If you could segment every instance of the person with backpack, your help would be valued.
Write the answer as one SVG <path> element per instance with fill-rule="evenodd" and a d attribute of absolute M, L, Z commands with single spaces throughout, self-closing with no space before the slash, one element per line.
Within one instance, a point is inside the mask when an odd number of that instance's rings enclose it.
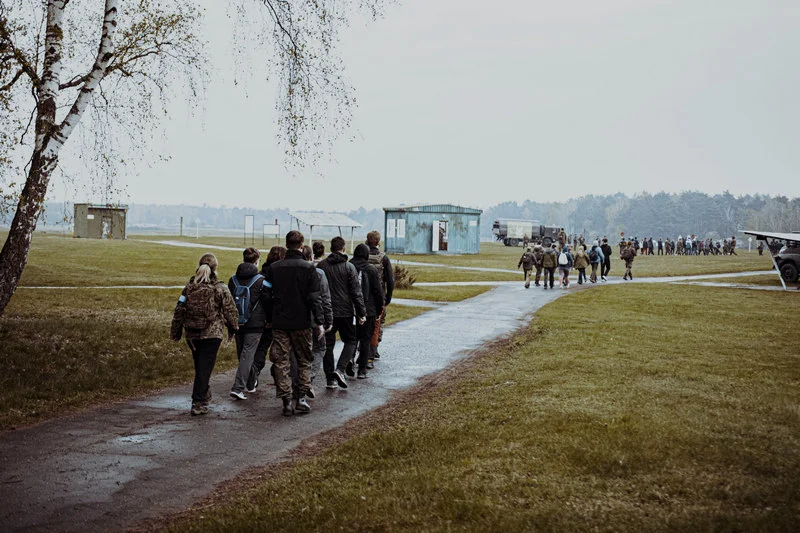
<path fill-rule="evenodd" d="M 357 379 L 363 379 L 367 378 L 368 361 L 372 358 L 371 341 L 377 325 L 377 318 L 382 312 L 385 300 L 385 296 L 382 281 L 375 266 L 369 262 L 370 254 L 369 247 L 365 244 L 359 244 L 353 252 L 353 257 L 350 261 L 359 273 L 359 278 L 366 311 L 366 319 L 363 324 L 356 324 L 356 334 L 359 344 L 359 350 Z M 348 365 L 350 369 L 349 376 L 352 372 L 352 363 Z"/>
<path fill-rule="evenodd" d="M 554 273 L 558 263 L 557 243 L 552 243 L 551 247 L 544 251 L 542 258 L 542 264 L 544 271 L 544 290 L 548 289 L 548 278 L 549 280 L 549 288 L 554 289 Z"/>
<path fill-rule="evenodd" d="M 376 268 L 381 279 L 385 296 L 385 300 L 383 310 L 377 323 L 370 344 L 371 348 L 371 356 L 367 364 L 368 370 L 373 366 L 374 360 L 380 358 L 378 348 L 382 340 L 386 317 L 386 312 L 387 308 L 391 302 L 394 286 L 394 274 L 393 267 L 389 258 L 386 253 L 380 251 L 379 247 L 381 239 L 381 234 L 376 229 L 367 234 L 366 240 L 366 244 L 369 248 L 369 262 Z"/>
<path fill-rule="evenodd" d="M 572 255 L 570 252 L 570 245 L 566 244 L 558 254 L 558 265 L 560 288 L 567 288 L 569 285 L 569 273 L 574 264 L 574 260 Z"/>
<path fill-rule="evenodd" d="M 283 401 L 283 416 L 291 416 L 294 412 L 309 413 L 312 409 L 305 399 L 311 387 L 310 372 L 313 361 L 313 335 L 324 336 L 324 317 L 320 297 L 320 282 L 314 266 L 304 258 L 301 249 L 305 238 L 301 232 L 293 230 L 286 234 L 286 258 L 270 265 L 266 271 L 264 284 L 269 290 L 272 301 L 272 332 L 273 338 L 269 353 L 270 360 L 273 364 L 277 397 Z M 297 361 L 298 391 L 293 390 L 291 375 L 290 350 L 293 350 Z M 291 405 L 294 392 L 295 404 Z"/>
<path fill-rule="evenodd" d="M 171 339 L 177 342 L 184 336 L 193 356 L 195 373 L 192 395 L 191 415 L 203 415 L 208 413 L 208 404 L 211 398 L 209 382 L 226 328 L 229 340 L 238 328 L 238 313 L 232 295 L 224 283 L 217 278 L 218 261 L 212 253 L 206 253 L 200 257 L 196 271 L 184 288 L 174 310 L 170 333 Z"/>
<path fill-rule="evenodd" d="M 574 256 L 574 267 L 578 272 L 578 284 L 582 285 L 587 278 L 585 273 L 586 269 L 591 263 L 587 253 L 586 254 L 585 249 L 583 246 L 579 246 L 577 251 Z"/>
<path fill-rule="evenodd" d="M 518 270 L 522 265 L 524 276 L 524 285 L 527 290 L 530 286 L 530 279 L 531 271 L 534 265 L 534 259 L 533 252 L 531 248 L 527 248 L 524 252 L 520 258 L 518 262 Z"/>
<path fill-rule="evenodd" d="M 230 395 L 234 400 L 247 400 L 247 392 L 255 392 L 257 386 L 255 382 L 249 384 L 253 388 L 248 388 L 248 382 L 253 370 L 254 357 L 262 336 L 266 323 L 265 303 L 261 301 L 263 296 L 266 301 L 267 295 L 263 288 L 264 276 L 259 273 L 260 252 L 256 248 L 248 247 L 243 252 L 243 261 L 237 268 L 235 275 L 230 278 L 228 286 L 237 308 L 239 327 L 235 336 L 237 356 L 239 363 Z"/>
<path fill-rule="evenodd" d="M 604 263 L 605 259 L 602 250 L 597 241 L 594 241 L 590 250 L 588 256 L 591 266 L 590 283 L 597 283 L 597 272 L 598 266 L 600 266 Z"/>
<path fill-rule="evenodd" d="M 366 320 L 366 310 L 359 282 L 358 272 L 353 264 L 348 262 L 348 256 L 344 253 L 345 241 L 341 236 L 332 238 L 330 245 L 330 252 L 326 258 L 318 264 L 318 268 L 324 271 L 329 283 L 333 316 L 333 324 L 331 330 L 326 333 L 326 351 L 323 360 L 323 368 L 327 378 L 327 389 L 348 388 L 345 373 L 348 363 L 352 361 L 358 345 L 355 326 L 356 321 L 363 325 Z M 337 331 L 344 345 L 338 361 L 334 365 L 334 351 Z"/>
<path fill-rule="evenodd" d="M 536 268 L 535 281 L 535 286 L 540 286 L 540 280 L 543 266 L 542 265 L 543 253 L 544 253 L 541 245 L 537 243 L 538 244 L 534 245 L 533 252 L 534 267 Z"/>
<path fill-rule="evenodd" d="M 625 262 L 626 269 L 625 273 L 623 277 L 624 280 L 632 280 L 632 266 L 636 253 L 634 245 L 628 240 L 626 247 L 622 251 L 620 255 L 621 259 Z"/>

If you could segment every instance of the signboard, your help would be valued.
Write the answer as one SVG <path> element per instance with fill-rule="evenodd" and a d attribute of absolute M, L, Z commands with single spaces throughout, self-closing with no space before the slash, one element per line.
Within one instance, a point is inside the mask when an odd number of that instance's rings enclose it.
<path fill-rule="evenodd" d="M 254 215 L 244 215 L 244 240 L 246 244 L 248 236 L 249 235 L 252 243 L 254 241 Z"/>
<path fill-rule="evenodd" d="M 276 237 L 276 238 L 280 237 L 280 225 L 276 224 L 263 224 L 262 244 L 264 244 L 267 237 Z"/>

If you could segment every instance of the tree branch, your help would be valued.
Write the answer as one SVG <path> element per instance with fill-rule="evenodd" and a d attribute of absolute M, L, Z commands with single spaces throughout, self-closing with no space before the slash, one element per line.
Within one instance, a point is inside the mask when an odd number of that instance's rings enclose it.
<path fill-rule="evenodd" d="M 4 60 L 9 59 L 14 59 L 20 67 L 23 72 L 30 78 L 33 85 L 38 86 L 41 80 L 25 54 L 15 46 L 12 38 L 7 27 L 8 19 L 4 18 L 0 18 L 0 42 L 4 43 L 11 55 L 3 58 Z"/>

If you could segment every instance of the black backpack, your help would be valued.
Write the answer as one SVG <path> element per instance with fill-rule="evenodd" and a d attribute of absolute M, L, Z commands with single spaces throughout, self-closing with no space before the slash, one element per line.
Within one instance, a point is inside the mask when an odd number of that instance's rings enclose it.
<path fill-rule="evenodd" d="M 593 247 L 589 252 L 588 256 L 591 262 L 596 262 L 599 258 L 599 256 L 595 248 Z"/>
<path fill-rule="evenodd" d="M 238 312 L 239 317 L 238 321 L 239 325 L 244 325 L 249 321 L 252 311 L 256 304 L 251 304 L 251 289 L 258 280 L 264 277 L 260 274 L 255 274 L 247 285 L 240 284 L 235 274 L 232 278 L 234 285 L 234 291 L 233 295 L 235 304 Z"/>

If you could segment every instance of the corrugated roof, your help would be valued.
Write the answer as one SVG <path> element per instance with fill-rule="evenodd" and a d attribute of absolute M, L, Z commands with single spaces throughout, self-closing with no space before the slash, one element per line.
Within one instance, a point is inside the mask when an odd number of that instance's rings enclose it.
<path fill-rule="evenodd" d="M 436 212 L 451 213 L 481 214 L 482 210 L 474 208 L 459 206 L 451 204 L 422 204 L 420 205 L 416 205 L 393 207 L 385 207 L 382 209 L 386 212 L 390 211 L 397 212 L 413 212 L 436 213 Z"/>
<path fill-rule="evenodd" d="M 757 237 L 757 239 L 768 238 L 798 242 L 800 242 L 800 233 L 789 233 L 773 232 L 755 231 L 747 230 L 743 232 L 743 233 Z"/>
<path fill-rule="evenodd" d="M 349 227 L 354 228 L 363 226 L 361 224 L 343 214 L 336 213 L 314 212 L 295 212 L 290 214 L 290 216 L 309 226 L 345 227 Z"/>

